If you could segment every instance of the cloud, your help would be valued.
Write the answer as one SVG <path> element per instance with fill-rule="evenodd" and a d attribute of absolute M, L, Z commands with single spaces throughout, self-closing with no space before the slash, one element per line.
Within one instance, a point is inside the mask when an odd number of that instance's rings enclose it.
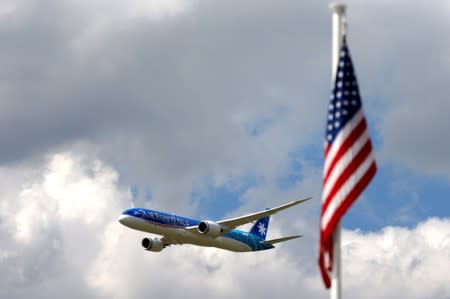
<path fill-rule="evenodd" d="M 271 177 L 277 176 L 287 168 L 289 152 L 315 133 L 316 115 L 322 113 L 320 102 L 310 100 L 322 95 L 327 98 L 328 80 L 327 72 L 304 73 L 304 69 L 325 69 L 327 64 L 317 57 L 329 54 L 319 44 L 326 39 L 324 35 L 310 41 L 311 29 L 301 27 L 293 31 L 293 24 L 298 18 L 295 7 L 309 20 L 308 5 L 286 2 L 282 5 L 274 2 L 254 10 L 256 2 L 209 4 L 186 1 L 152 2 L 173 7 L 167 9 L 169 17 L 158 18 L 142 17 L 147 9 L 141 10 L 142 1 L 134 1 L 124 6 L 105 4 L 79 1 L 63 3 L 48 1 L 43 5 L 39 2 L 19 2 L 9 19 L 3 17 L 1 36 L 7 41 L 0 62 L 10 71 L 4 74 L 3 102 L 0 114 L 0 134 L 5 145 L 1 150 L 0 164 L 16 163 L 28 157 L 70 149 L 74 143 L 82 142 L 93 147 L 102 158 L 116 166 L 123 180 L 150 188 L 162 206 L 187 209 L 193 184 L 205 177 L 218 181 L 255 174 Z M 248 124 L 258 126 L 260 119 L 271 119 L 257 137 L 248 133 Z M 268 22 L 280 19 L 284 21 L 275 26 Z M 317 18 L 320 23 L 326 18 Z"/>
<path fill-rule="evenodd" d="M 149 295 L 176 297 L 215 296 L 258 297 L 301 295 L 311 298 L 325 298 L 315 263 L 319 206 L 318 200 L 272 220 L 271 234 L 278 236 L 288 233 L 305 233 L 300 242 L 290 242 L 273 251 L 255 255 L 240 255 L 186 246 L 170 248 L 159 254 L 143 252 L 139 245 L 141 234 L 118 225 L 114 219 L 125 208 L 135 204 L 195 216 L 205 200 L 192 201 L 193 190 L 223 189 L 239 190 L 238 207 L 219 212 L 234 216 L 305 195 L 319 198 L 321 145 L 324 112 L 329 91 L 329 67 L 330 15 L 325 3 L 284 0 L 262 4 L 258 1 L 129 1 L 125 3 L 81 1 L 5 1 L 0 4 L 0 38 L 4 41 L 0 50 L 0 140 L 0 187 L 1 297 L 145 297 Z M 354 1 L 349 4 L 349 41 L 371 128 L 378 139 L 378 162 L 412 169 L 418 174 L 448 177 L 448 160 L 446 80 L 449 71 L 447 34 L 448 4 L 436 1 L 421 6 L 380 1 L 370 4 Z M 352 241 L 344 251 L 354 268 L 345 274 L 349 295 L 369 298 L 387 284 L 386 297 L 409 295 L 413 298 L 442 298 L 448 291 L 439 274 L 428 289 L 419 289 L 418 272 L 428 273 L 436 261 L 444 265 L 448 246 L 444 232 L 448 228 L 447 219 L 428 219 L 412 229 L 393 227 L 375 233 L 347 232 L 343 234 Z M 434 247 L 425 236 L 435 230 L 444 247 Z M 392 240 L 392 256 L 379 243 L 389 235 Z M 144 191 L 133 201 L 127 186 L 132 185 Z M 412 211 L 407 207 L 397 215 L 407 220 Z M 412 194 L 418 189 L 402 176 Z M 256 178 L 258 183 L 243 187 L 245 180 Z M 416 286 L 406 291 L 406 281 L 414 281 Z M 403 22 L 413 16 L 422 22 Z M 151 193 L 152 201 L 144 201 L 145 193 Z M 387 264 L 400 274 L 394 278 Z M 369 280 L 364 273 L 377 273 Z"/>
<path fill-rule="evenodd" d="M 382 138 L 381 142 L 380 159 L 412 170 L 416 173 L 438 176 L 449 178 L 449 154 L 445 149 L 449 146 L 446 129 L 450 124 L 445 112 L 449 110 L 450 106 L 447 100 L 448 88 L 446 79 L 450 73 L 450 62 L 448 54 L 450 47 L 449 41 L 441 37 L 449 34 L 448 5 L 445 1 L 435 1 L 420 3 L 411 6 L 405 1 L 396 2 L 378 1 L 371 5 L 353 0 L 349 5 L 350 46 L 355 60 L 356 68 L 363 97 L 369 100 L 365 102 L 372 119 L 377 120 L 376 126 Z M 416 17 L 421 22 L 413 23 L 400 21 Z"/>
<path fill-rule="evenodd" d="M 0 297 L 17 298 L 29 297 L 40 298 L 75 297 L 98 298 L 145 298 L 149 296 L 175 298 L 182 296 L 186 298 L 205 296 L 212 298 L 284 297 L 293 298 L 301 294 L 309 298 L 324 298 L 328 296 L 321 283 L 316 262 L 317 229 L 312 225 L 317 217 L 310 214 L 306 205 L 296 212 L 304 215 L 292 224 L 293 215 L 289 213 L 283 217 L 273 217 L 269 237 L 290 233 L 290 229 L 305 232 L 305 238 L 283 244 L 274 250 L 257 253 L 237 254 L 216 249 L 191 246 L 172 246 L 159 253 L 144 252 L 139 244 L 144 233 L 131 230 L 119 224 L 116 220 L 121 211 L 133 204 L 129 190 L 120 187 L 117 171 L 97 158 L 66 152 L 53 155 L 32 170 L 26 166 L 0 170 L 2 189 L 0 220 L 0 241 L 2 245 L 0 252 Z M 382 294 L 384 298 L 446 298 L 450 291 L 448 284 L 449 268 L 442 266 L 448 263 L 450 248 L 450 219 L 430 218 L 413 228 L 387 227 L 377 232 L 343 231 L 344 295 L 351 298 L 375 298 Z"/>
<path fill-rule="evenodd" d="M 37 171 L 27 166 L 14 168 L 2 169 L 0 176 L 7 179 L 2 181 L 2 190 L 0 218 L 0 237 L 2 245 L 0 252 L 2 268 L 0 297 L 17 298 L 27 297 L 44 298 L 66 296 L 73 298 L 80 297 L 96 297 L 85 281 L 84 273 L 86 265 L 94 260 L 100 247 L 98 240 L 104 228 L 111 222 L 110 215 L 115 215 L 130 203 L 127 191 L 117 187 L 117 172 L 97 160 L 82 161 L 81 157 L 65 153 L 50 156 L 47 163 L 39 165 Z M 67 291 L 72 288 L 77 288 L 77 293 Z"/>
<path fill-rule="evenodd" d="M 345 231 L 343 238 L 344 287 L 347 293 L 354 294 L 354 297 L 361 296 L 365 298 L 396 298 L 400 297 L 415 298 L 448 298 L 450 291 L 448 282 L 449 272 L 447 265 L 450 258 L 449 252 L 450 242 L 450 219 L 431 218 L 410 229 L 399 227 L 386 227 L 379 232 L 362 233 L 358 231 Z"/>

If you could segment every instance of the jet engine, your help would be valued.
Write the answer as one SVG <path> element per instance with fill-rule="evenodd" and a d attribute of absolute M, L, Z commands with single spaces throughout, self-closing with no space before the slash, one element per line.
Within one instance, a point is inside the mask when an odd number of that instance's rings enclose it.
<path fill-rule="evenodd" d="M 144 238 L 141 243 L 145 250 L 156 252 L 158 252 L 164 249 L 164 245 L 162 241 L 160 239 L 156 238 Z"/>
<path fill-rule="evenodd" d="M 223 234 L 223 229 L 220 225 L 215 222 L 208 220 L 202 220 L 198 225 L 198 231 L 203 234 L 207 234 L 212 236 L 215 237 L 219 236 Z"/>

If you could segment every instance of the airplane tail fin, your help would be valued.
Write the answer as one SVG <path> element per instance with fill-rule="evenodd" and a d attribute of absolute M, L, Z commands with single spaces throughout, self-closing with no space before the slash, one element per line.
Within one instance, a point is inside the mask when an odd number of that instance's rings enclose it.
<path fill-rule="evenodd" d="M 269 224 L 270 216 L 266 216 L 256 221 L 253 225 L 249 232 L 250 233 L 254 235 L 259 237 L 261 240 L 265 240 L 266 238 L 267 233 Z"/>

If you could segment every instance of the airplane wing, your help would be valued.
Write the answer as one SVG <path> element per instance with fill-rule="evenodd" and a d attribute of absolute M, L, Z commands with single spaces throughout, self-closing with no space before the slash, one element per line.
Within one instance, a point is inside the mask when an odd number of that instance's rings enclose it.
<path fill-rule="evenodd" d="M 172 245 L 181 245 L 184 244 L 178 241 L 174 238 L 170 238 L 166 236 L 163 236 L 161 239 L 161 240 L 163 243 L 165 247 Z"/>
<path fill-rule="evenodd" d="M 301 203 L 311 199 L 311 198 L 302 199 L 291 202 L 277 207 L 268 209 L 258 212 L 230 219 L 218 221 L 217 222 L 224 230 L 224 232 L 228 232 L 241 225 L 243 225 L 254 221 L 263 218 L 263 217 L 272 215 L 280 211 Z M 196 225 L 192 227 L 187 227 L 186 229 L 193 232 L 198 230 Z"/>
<path fill-rule="evenodd" d="M 238 226 L 249 223 L 262 218 L 268 216 L 272 215 L 280 211 L 304 202 L 312 198 L 307 198 L 305 199 L 297 200 L 277 207 L 246 215 L 226 220 L 218 221 L 217 223 L 226 228 L 230 230 L 234 229 Z"/>

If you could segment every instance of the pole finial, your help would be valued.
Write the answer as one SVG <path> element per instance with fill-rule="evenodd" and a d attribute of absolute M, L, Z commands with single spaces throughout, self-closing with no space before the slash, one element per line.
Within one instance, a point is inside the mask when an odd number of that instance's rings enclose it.
<path fill-rule="evenodd" d="M 329 8 L 339 15 L 344 15 L 346 11 L 346 4 L 342 3 L 334 2 L 329 4 Z"/>

